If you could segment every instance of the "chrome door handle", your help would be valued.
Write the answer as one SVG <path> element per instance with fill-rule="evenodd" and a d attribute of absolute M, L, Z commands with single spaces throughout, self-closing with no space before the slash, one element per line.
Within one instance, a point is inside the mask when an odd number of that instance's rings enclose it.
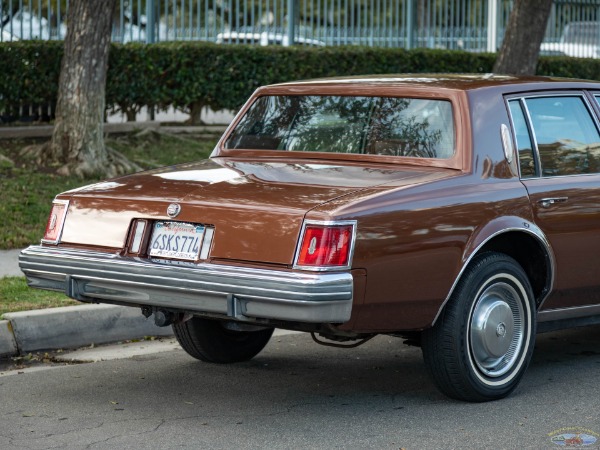
<path fill-rule="evenodd" d="M 558 203 L 563 203 L 567 201 L 569 197 L 557 197 L 555 198 L 544 198 L 538 201 L 539 204 L 544 208 L 548 208 L 552 205 Z"/>

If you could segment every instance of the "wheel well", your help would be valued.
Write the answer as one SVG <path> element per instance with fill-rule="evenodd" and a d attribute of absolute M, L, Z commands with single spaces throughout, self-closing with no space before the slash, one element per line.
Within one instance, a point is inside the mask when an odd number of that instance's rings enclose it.
<path fill-rule="evenodd" d="M 551 258 L 548 251 L 540 241 L 532 236 L 524 232 L 512 231 L 496 236 L 486 243 L 478 252 L 479 253 L 490 251 L 503 253 L 515 259 L 521 266 L 526 273 L 530 281 L 533 291 L 538 307 L 550 288 L 552 276 Z"/>

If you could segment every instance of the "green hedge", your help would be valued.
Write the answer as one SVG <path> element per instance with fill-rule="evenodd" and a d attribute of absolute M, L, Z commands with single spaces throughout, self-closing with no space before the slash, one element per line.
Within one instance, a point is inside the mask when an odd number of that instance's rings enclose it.
<path fill-rule="evenodd" d="M 110 52 L 106 102 L 108 109 L 134 113 L 144 106 L 164 108 L 170 105 L 183 109 L 190 109 L 206 106 L 216 109 L 234 109 L 240 106 L 257 86 L 298 79 L 360 74 L 447 72 L 490 73 L 495 59 L 494 54 L 422 49 L 411 50 L 358 47 L 293 48 L 234 45 L 219 45 L 204 43 L 165 43 L 152 45 L 136 44 L 113 44 Z M 13 43 L 0 43 L 0 112 L 16 104 L 44 104 L 56 101 L 62 46 L 61 42 L 24 41 Z M 580 59 L 561 57 L 547 57 L 539 59 L 538 74 L 600 80 L 600 60 Z"/>
<path fill-rule="evenodd" d="M 44 103 L 55 102 L 58 94 L 58 81 L 62 52 L 62 42 L 48 42 L 32 41 L 25 43 L 0 43 L 0 111 L 5 110 L 20 104 L 35 103 Z"/>

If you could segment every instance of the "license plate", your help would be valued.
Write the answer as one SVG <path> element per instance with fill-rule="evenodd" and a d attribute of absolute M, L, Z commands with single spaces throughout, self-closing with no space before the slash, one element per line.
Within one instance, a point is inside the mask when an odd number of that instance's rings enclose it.
<path fill-rule="evenodd" d="M 194 261 L 199 258 L 199 254 L 205 230 L 205 227 L 201 225 L 175 222 L 156 222 L 154 225 L 149 248 L 149 256 L 153 257 L 188 260 Z"/>

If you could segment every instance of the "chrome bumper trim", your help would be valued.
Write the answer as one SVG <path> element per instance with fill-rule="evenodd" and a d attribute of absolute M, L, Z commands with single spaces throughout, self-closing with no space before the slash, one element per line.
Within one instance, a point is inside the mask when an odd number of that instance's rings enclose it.
<path fill-rule="evenodd" d="M 182 263 L 122 257 L 116 254 L 40 246 L 31 246 L 20 253 L 19 266 L 26 276 L 30 287 L 64 292 L 69 296 L 81 301 L 114 303 L 131 306 L 155 306 L 193 312 L 224 315 L 236 320 L 269 319 L 316 323 L 342 323 L 348 321 L 351 313 L 353 294 L 353 280 L 350 272 L 332 273 L 322 273 L 257 269 L 205 263 Z"/>

